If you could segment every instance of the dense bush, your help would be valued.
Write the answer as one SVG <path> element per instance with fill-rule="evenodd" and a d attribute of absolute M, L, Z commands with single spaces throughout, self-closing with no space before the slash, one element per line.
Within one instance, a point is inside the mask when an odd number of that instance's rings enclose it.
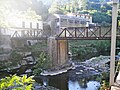
<path fill-rule="evenodd" d="M 95 56 L 104 55 L 109 55 L 110 49 L 110 41 L 108 40 L 100 40 L 102 41 L 94 40 L 91 41 L 87 40 L 81 40 L 83 41 L 80 40 L 76 41 L 69 41 L 70 49 L 71 53 L 72 51 L 73 56 L 78 57 L 74 59 L 78 59 L 83 60 L 88 59 Z"/>
<path fill-rule="evenodd" d="M 25 75 L 21 77 L 14 75 L 13 76 L 2 78 L 0 81 L 0 90 L 33 90 L 33 86 L 34 80 L 33 81 L 32 77 L 28 77 Z"/>
<path fill-rule="evenodd" d="M 93 22 L 96 23 L 103 23 L 101 22 L 111 23 L 112 21 L 112 17 L 109 15 L 105 13 L 99 12 L 95 12 L 93 15 Z"/>
<path fill-rule="evenodd" d="M 33 73 L 36 75 L 40 75 L 40 74 L 42 71 L 47 69 L 51 67 L 51 63 L 48 55 L 44 52 L 43 51 L 40 55 L 38 60 L 35 66 L 34 67 Z"/>

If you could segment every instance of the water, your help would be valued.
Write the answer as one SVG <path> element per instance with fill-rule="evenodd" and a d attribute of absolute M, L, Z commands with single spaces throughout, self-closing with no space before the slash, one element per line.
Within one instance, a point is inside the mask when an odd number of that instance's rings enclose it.
<path fill-rule="evenodd" d="M 74 77 L 74 75 L 70 76 L 68 76 L 72 74 L 69 74 L 69 72 L 66 73 L 54 76 L 47 76 L 43 77 L 45 76 L 38 77 L 35 79 L 37 82 L 41 82 L 41 81 L 40 77 L 41 79 L 42 77 L 43 85 L 47 85 L 55 87 L 61 90 L 99 90 L 100 84 L 100 82 L 96 80 L 99 76 L 94 76 L 88 77 L 84 78 L 86 77 L 82 78 L 81 76 L 81 78 L 77 78 L 77 76 Z"/>
<path fill-rule="evenodd" d="M 48 86 L 46 85 L 52 86 L 61 90 L 99 90 L 100 84 L 101 83 L 97 80 L 100 78 L 99 75 L 94 75 L 96 76 L 92 75 L 92 77 L 90 74 L 84 75 L 86 74 L 77 74 L 75 73 L 82 69 L 84 68 L 80 67 L 73 70 L 69 70 L 67 73 L 59 74 L 61 75 L 49 76 L 41 76 L 35 77 L 36 82 L 41 83 L 46 86 Z M 31 65 L 26 65 L 28 66 L 23 66 L 19 69 L 14 70 L 10 73 L 12 74 L 18 71 L 22 74 L 23 74 L 25 70 L 28 69 L 27 67 L 31 67 Z M 1 78 L 3 73 L 2 71 L 0 77 L 1 75 Z M 2 76 L 8 76 L 8 75 L 3 74 L 5 75 Z M 7 73 L 6 74 L 11 74 L 9 73 L 11 72 Z M 24 71 L 23 69 L 24 69 L 25 69 Z"/>
<path fill-rule="evenodd" d="M 90 81 L 84 85 L 82 87 L 78 81 L 72 82 L 74 81 L 69 81 L 68 84 L 68 90 L 98 90 L 99 86 L 100 88 L 100 83 L 96 81 Z"/>

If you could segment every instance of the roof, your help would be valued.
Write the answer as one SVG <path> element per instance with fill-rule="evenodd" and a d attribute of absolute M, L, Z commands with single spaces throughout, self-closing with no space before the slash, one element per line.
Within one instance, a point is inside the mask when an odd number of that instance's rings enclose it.
<path fill-rule="evenodd" d="M 66 15 L 54 14 L 54 16 L 58 17 L 56 18 L 60 18 L 71 19 L 78 20 L 82 20 L 86 21 L 87 20 L 82 17 L 70 16 Z"/>

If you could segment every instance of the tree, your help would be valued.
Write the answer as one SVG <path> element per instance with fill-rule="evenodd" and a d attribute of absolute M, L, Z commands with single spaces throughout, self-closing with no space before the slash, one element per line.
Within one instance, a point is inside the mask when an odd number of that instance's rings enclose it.
<path fill-rule="evenodd" d="M 34 21 L 39 19 L 40 21 L 41 17 L 40 16 L 36 14 L 37 13 L 29 8 L 29 6 L 32 4 L 28 4 L 30 3 L 23 1 L 25 0 L 17 0 L 19 1 L 14 0 L 8 1 L 10 0 L 5 0 L 3 1 L 4 0 L 0 1 L 1 5 L 0 6 L 0 27 L 3 28 L 14 26 L 16 26 L 17 23 L 20 22 L 28 20 L 30 21 Z M 23 6 L 21 5 L 25 6 L 24 5 L 27 7 L 23 7 L 24 11 L 19 9 L 20 7 L 21 6 L 17 6 L 17 7 L 14 5 L 18 5 L 16 4 Z M 26 0 L 28 1 L 30 0 Z"/>
<path fill-rule="evenodd" d="M 49 9 L 49 13 L 53 13 L 51 14 L 56 13 L 61 14 L 62 12 L 60 7 L 61 7 L 59 3 L 57 2 L 53 2 L 50 8 Z"/>
<path fill-rule="evenodd" d="M 79 12 L 77 11 L 81 9 L 86 9 L 87 5 L 87 0 L 57 0 L 52 3 L 50 9 L 49 7 L 49 12 L 52 13 L 60 13 L 61 14 L 69 12 L 75 13 Z"/>
<path fill-rule="evenodd" d="M 105 2 L 105 0 L 100 0 L 101 5 L 102 7 Z"/>
<path fill-rule="evenodd" d="M 1 7 L 6 7 L 6 9 L 12 9 L 19 10 L 23 10 L 23 11 L 28 9 L 31 5 L 31 0 L 0 0 L 0 7 L 3 6 Z"/>
<path fill-rule="evenodd" d="M 90 3 L 88 3 L 88 7 L 87 8 L 91 10 L 100 10 L 101 6 L 100 4 Z"/>
<path fill-rule="evenodd" d="M 105 6 L 101 6 L 101 12 L 107 12 L 107 10 Z"/>
<path fill-rule="evenodd" d="M 32 10 L 34 10 L 37 14 L 41 16 L 43 20 L 47 20 L 46 19 L 48 15 L 48 10 L 47 5 L 46 7 L 42 1 L 34 0 L 32 0 L 32 5 L 31 6 Z"/>
<path fill-rule="evenodd" d="M 95 12 L 93 15 L 93 22 L 96 23 L 103 23 L 101 22 L 111 23 L 112 19 L 111 21 L 111 16 L 108 15 L 108 14 L 100 12 Z"/>
<path fill-rule="evenodd" d="M 107 4 L 107 3 L 103 5 L 106 9 L 107 10 L 112 10 L 112 5 L 111 4 Z"/>
<path fill-rule="evenodd" d="M 79 0 L 80 3 L 81 1 L 81 6 L 83 9 L 84 11 L 86 9 L 87 5 L 87 0 Z"/>

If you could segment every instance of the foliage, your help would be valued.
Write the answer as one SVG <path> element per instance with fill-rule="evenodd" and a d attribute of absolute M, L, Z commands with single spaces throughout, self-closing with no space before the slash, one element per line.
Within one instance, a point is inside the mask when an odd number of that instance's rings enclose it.
<path fill-rule="evenodd" d="M 101 84 L 100 90 L 109 90 L 109 72 L 104 72 L 100 75 L 102 75 L 101 80 L 102 81 Z"/>
<path fill-rule="evenodd" d="M 8 5 L 7 7 L 6 2 L 4 2 L 3 5 L 0 6 L 0 27 L 4 28 L 14 26 L 17 26 L 15 25 L 21 22 L 22 24 L 22 21 L 36 21 L 41 19 L 41 17 L 40 16 L 36 14 L 37 13 L 29 8 L 27 10 L 23 11 L 21 11 L 17 9 L 12 7 L 12 5 L 10 6 Z M 11 4 L 10 1 L 9 4 Z"/>
<path fill-rule="evenodd" d="M 5 71 L 5 69 L 9 70 L 11 68 L 12 69 L 15 65 L 15 67 L 22 64 L 22 61 L 24 57 L 24 53 L 27 52 L 31 52 L 34 57 L 37 58 L 38 58 L 41 52 L 46 51 L 47 46 L 46 41 L 41 41 L 43 42 L 40 42 L 30 46 L 27 46 L 27 45 L 21 48 L 17 48 L 11 52 L 9 56 L 9 60 L 0 61 L 0 69 L 3 70 L 4 69 Z"/>
<path fill-rule="evenodd" d="M 83 12 L 84 15 L 84 13 L 87 14 L 92 14 L 93 18 L 93 23 L 101 23 L 99 24 L 106 22 L 104 23 L 111 24 L 111 15 L 112 5 L 107 3 L 104 3 L 104 0 L 102 0 L 98 3 L 87 2 L 87 0 L 70 0 L 66 2 L 63 0 L 59 0 L 61 1 L 53 1 L 53 2 L 50 7 L 49 10 L 49 12 L 53 14 L 54 13 L 62 14 L 71 13 L 79 13 Z M 97 2 L 99 1 L 94 1 Z M 85 13 L 86 12 L 88 13 Z"/>
<path fill-rule="evenodd" d="M 32 77 L 26 77 L 28 76 L 24 75 L 21 77 L 14 75 L 13 76 L 2 78 L 0 82 L 0 90 L 33 90 L 33 86 L 34 80 L 32 78 L 34 77 L 30 76 Z"/>
<path fill-rule="evenodd" d="M 57 0 L 59 1 L 53 1 L 53 2 L 50 7 L 49 10 L 50 13 L 56 13 L 63 14 L 64 13 L 65 14 L 69 12 L 70 14 L 70 12 L 75 13 L 76 13 L 80 10 L 85 10 L 87 6 L 87 0 L 70 0 L 66 2 L 67 1 L 61 0 Z"/>
<path fill-rule="evenodd" d="M 101 0 L 99 4 L 97 3 L 86 2 L 88 1 L 86 0 L 66 0 L 68 1 L 64 0 L 54 0 L 50 1 L 50 0 L 48 2 L 47 1 L 35 0 L 26 0 L 28 1 L 20 0 L 13 0 L 10 2 L 6 2 L 10 4 L 8 5 L 4 4 L 5 2 L 0 7 L 1 7 L 0 10 L 0 14 L 1 12 L 0 17 L 1 15 L 0 19 L 0 23 L 1 27 L 7 27 L 11 25 L 6 18 L 7 17 L 15 17 L 15 16 L 19 17 L 19 19 L 36 20 L 41 19 L 42 16 L 43 20 L 46 20 L 50 12 L 51 13 L 53 14 L 56 13 L 60 14 L 73 13 L 78 13 L 82 11 L 83 10 L 87 10 L 87 12 L 91 13 L 89 14 L 93 13 L 92 11 L 96 10 L 101 13 L 95 14 L 97 13 L 93 14 L 93 22 L 96 23 L 102 23 L 103 21 L 109 23 L 111 23 L 111 18 L 108 14 L 108 10 L 112 11 L 111 10 L 112 8 L 111 4 L 106 4 L 108 3 L 103 4 L 104 0 Z M 49 6 L 47 6 L 45 5 L 46 1 L 48 4 L 50 2 Z M 21 8 L 18 7 L 21 5 L 22 6 L 22 10 L 21 12 Z M 9 15 L 14 12 L 15 15 Z M 98 0 L 94 0 L 94 2 L 98 2 Z M 15 6 L 12 6 L 14 2 L 15 4 L 16 2 Z M 49 12 L 48 14 L 48 10 Z"/>
<path fill-rule="evenodd" d="M 10 67 L 11 67 L 11 62 L 4 60 L 6 61 L 0 61 L 0 70 L 7 69 Z"/>
<path fill-rule="evenodd" d="M 107 26 L 111 26 L 111 24 L 104 21 L 101 23 L 101 26 L 106 27 Z"/>
<path fill-rule="evenodd" d="M 105 55 L 107 54 L 108 56 L 108 53 L 105 53 L 110 51 L 110 41 L 104 40 L 99 41 L 95 40 L 90 41 L 86 40 L 84 41 L 69 41 L 70 45 L 70 51 L 72 52 L 73 56 L 74 56 L 78 57 L 76 58 L 82 60 L 88 59 L 94 56 Z"/>
<path fill-rule="evenodd" d="M 5 18 L 6 18 L 6 14 L 7 16 L 9 12 L 6 10 L 6 12 L 4 8 L 3 10 L 0 6 L 0 28 L 3 27 L 4 28 L 9 26 L 9 25 Z"/>
<path fill-rule="evenodd" d="M 99 0 L 89 0 L 89 2 L 99 2 Z"/>
<path fill-rule="evenodd" d="M 99 4 L 91 3 L 89 2 L 87 3 L 88 5 L 87 9 L 90 10 L 100 10 L 101 5 Z"/>
<path fill-rule="evenodd" d="M 98 41 L 96 45 L 95 45 L 97 52 L 99 52 L 100 55 L 104 54 L 104 56 L 106 51 L 109 52 L 110 52 L 110 41 L 106 41 L 102 40 L 104 41 Z"/>
<path fill-rule="evenodd" d="M 103 5 L 106 9 L 107 10 L 112 10 L 112 5 L 111 4 L 107 4 L 107 3 Z"/>
<path fill-rule="evenodd" d="M 57 2 L 53 2 L 50 8 L 49 9 L 49 13 L 53 13 L 51 14 L 56 13 L 62 14 L 62 10 L 60 4 Z"/>
<path fill-rule="evenodd" d="M 0 61 L 0 69 L 2 70 L 6 70 L 4 69 L 9 70 L 11 67 L 12 69 L 15 65 L 15 67 L 19 65 L 17 64 L 20 64 L 23 58 L 23 56 L 16 51 L 13 51 L 10 53 L 9 60 L 6 60 Z"/>
<path fill-rule="evenodd" d="M 17 66 L 19 63 L 20 65 L 20 63 L 23 58 L 23 56 L 16 51 L 12 51 L 10 55 L 9 61 L 10 61 L 12 66 Z"/>
<path fill-rule="evenodd" d="M 99 12 L 95 12 L 93 15 L 93 22 L 96 23 L 102 23 L 104 20 L 104 22 L 111 23 L 112 19 L 110 18 L 112 17 L 107 14 Z"/>
<path fill-rule="evenodd" d="M 28 45 L 30 46 L 26 45 L 22 48 L 20 50 L 21 52 L 25 52 L 26 51 L 31 52 L 34 57 L 39 57 L 40 53 L 46 51 L 47 51 L 47 44 L 46 40 L 44 40 L 40 41 L 42 40 L 39 41 L 36 43 L 32 45 Z"/>
<path fill-rule="evenodd" d="M 7 8 L 5 9 L 10 9 L 23 10 L 27 10 L 31 4 L 31 0 L 9 0 L 11 1 L 7 0 L 0 0 L 0 6 Z"/>
<path fill-rule="evenodd" d="M 110 72 L 103 72 L 102 75 L 101 80 L 102 80 L 101 84 L 102 82 L 100 89 L 101 90 L 110 90 L 109 82 L 109 78 Z M 116 73 L 118 73 L 120 69 L 120 61 L 116 62 L 115 63 L 115 71 L 116 69 L 115 73 L 115 78 L 114 78 L 116 81 L 117 74 Z"/>
<path fill-rule="evenodd" d="M 43 2 L 46 2 L 46 1 L 44 1 L 42 2 L 41 0 L 32 0 L 32 4 L 31 7 L 33 11 L 35 11 L 36 13 L 42 17 L 42 20 L 46 20 L 49 14 L 48 14 L 48 7 Z M 48 0 L 47 1 L 48 1 Z"/>
<path fill-rule="evenodd" d="M 47 69 L 51 67 L 51 63 L 49 59 L 49 56 L 44 52 L 43 51 L 40 55 L 36 65 L 35 66 L 33 72 L 35 75 L 39 75 L 42 71 Z"/>
<path fill-rule="evenodd" d="M 101 86 L 100 89 L 101 90 L 110 90 L 109 87 L 109 83 L 105 81 L 103 81 Z"/>
<path fill-rule="evenodd" d="M 87 0 L 80 0 L 82 4 L 83 9 L 85 10 L 87 6 Z"/>

